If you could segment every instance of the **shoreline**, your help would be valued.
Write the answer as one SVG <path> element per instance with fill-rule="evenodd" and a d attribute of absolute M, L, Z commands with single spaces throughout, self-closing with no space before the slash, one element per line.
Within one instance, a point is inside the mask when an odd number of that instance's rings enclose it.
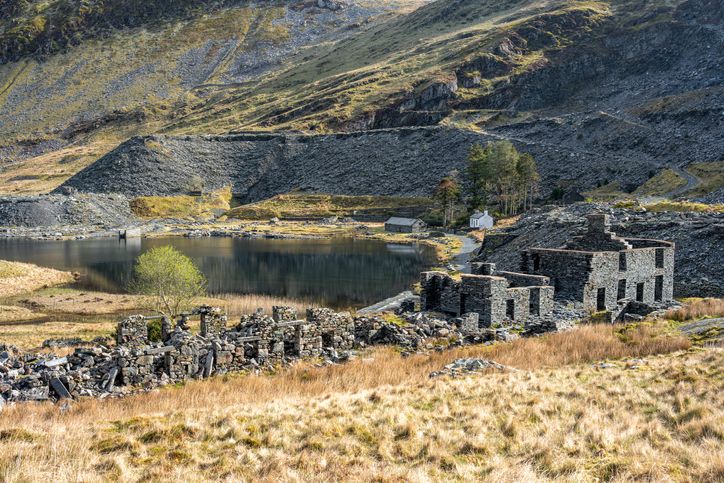
<path fill-rule="evenodd" d="M 460 251 L 463 247 L 462 235 L 446 235 L 442 237 L 434 237 L 427 233 L 418 233 L 406 234 L 385 232 L 382 223 L 356 222 L 345 222 L 329 223 L 306 221 L 281 221 L 277 222 L 248 220 L 213 222 L 180 222 L 173 220 L 150 222 L 132 228 L 140 228 L 142 235 L 138 238 L 184 237 L 189 238 L 224 237 L 258 239 L 312 240 L 317 239 L 348 238 L 363 240 L 371 240 L 408 245 L 418 244 L 435 250 L 436 264 L 448 264 L 461 255 Z M 112 238 L 118 238 L 122 227 L 95 230 L 87 226 L 68 226 L 55 229 L 23 228 L 0 228 L 0 239 L 23 240 L 61 241 Z"/>

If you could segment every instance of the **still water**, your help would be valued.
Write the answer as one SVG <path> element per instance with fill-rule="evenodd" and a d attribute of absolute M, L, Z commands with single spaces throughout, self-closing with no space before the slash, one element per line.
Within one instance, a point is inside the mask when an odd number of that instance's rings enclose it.
<path fill-rule="evenodd" d="M 0 239 L 0 259 L 33 263 L 39 265 L 82 273 L 80 285 L 84 289 L 111 292 L 122 292 L 127 285 L 136 257 L 150 248 L 170 244 L 193 259 L 208 279 L 209 293 L 263 294 L 308 300 L 334 308 L 366 306 L 405 290 L 418 279 L 419 273 L 434 263 L 434 253 L 426 247 L 389 244 L 381 241 L 344 239 L 318 240 L 283 240 L 220 238 L 186 239 L 188 238 L 167 238 L 118 240 L 106 239 L 51 241 Z"/>

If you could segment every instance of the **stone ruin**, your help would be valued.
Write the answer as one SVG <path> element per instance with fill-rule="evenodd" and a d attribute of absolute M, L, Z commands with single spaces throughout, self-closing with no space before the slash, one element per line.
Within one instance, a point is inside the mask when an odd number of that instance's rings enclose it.
<path fill-rule="evenodd" d="M 531 248 L 522 252 L 522 273 L 496 271 L 493 263 L 472 263 L 472 275 L 462 275 L 459 280 L 440 272 L 424 272 L 421 276 L 421 300 L 423 309 L 457 316 L 466 315 L 466 330 L 474 330 L 473 313 L 478 317 L 478 328 L 499 324 L 524 323 L 526 327 L 544 322 L 549 325 L 561 317 L 554 312 L 567 304 L 576 304 L 580 309 L 580 315 L 592 312 L 605 312 L 611 322 L 630 314 L 639 317 L 673 301 L 674 244 L 668 241 L 630 238 L 620 238 L 611 232 L 608 214 L 590 214 L 588 218 L 587 230 L 560 248 Z"/>
<path fill-rule="evenodd" d="M 372 339 L 373 326 L 381 327 L 386 323 L 380 318 L 362 318 L 363 324 L 358 325 L 349 312 L 338 313 L 328 309 L 308 309 L 304 319 L 299 318 L 295 310 L 288 307 L 274 307 L 271 316 L 260 311 L 242 318 L 236 327 L 228 328 L 226 315 L 218 308 L 204 306 L 178 317 L 173 328 L 170 319 L 158 316 L 146 317 L 138 314 L 118 322 L 115 347 L 101 345 L 78 348 L 68 357 L 44 359 L 44 355 L 23 353 L 9 346 L 0 346 L 0 408 L 5 401 L 59 399 L 86 396 L 103 397 L 110 394 L 120 394 L 130 387 L 148 388 L 189 379 L 273 366 L 304 357 L 342 359 L 337 352 L 363 346 Z M 161 342 L 149 341 L 148 322 L 161 319 Z M 188 328 L 189 317 L 200 318 L 200 332 L 194 335 Z"/>
<path fill-rule="evenodd" d="M 7 402 L 33 400 L 37 401 L 84 397 L 113 397 L 187 380 L 234 372 L 253 371 L 270 368 L 302 358 L 320 358 L 325 364 L 347 361 L 352 354 L 352 350 L 372 345 L 395 344 L 406 353 L 436 348 L 429 339 L 444 339 L 448 345 L 510 339 L 511 334 L 492 330 L 469 337 L 462 330 L 466 319 L 441 318 L 422 312 L 403 312 L 399 315 L 405 323 L 387 320 L 379 316 L 353 316 L 349 313 L 320 308 L 308 309 L 303 319 L 290 307 L 274 307 L 270 315 L 260 310 L 253 314 L 242 316 L 237 326 L 229 327 L 225 316 L 219 308 L 201 307 L 193 311 L 179 316 L 175 323 L 164 317 L 135 315 L 120 321 L 117 327 L 115 347 L 99 343 L 89 347 L 80 347 L 66 357 L 28 353 L 0 344 L 0 407 Z M 161 319 L 161 341 L 153 342 L 149 340 L 148 322 Z M 197 335 L 189 330 L 189 318 L 199 316 L 201 329 Z"/>
<path fill-rule="evenodd" d="M 464 316 L 466 330 L 472 331 L 497 325 L 509 324 L 515 321 L 524 322 L 533 317 L 549 316 L 553 309 L 553 288 L 548 277 L 501 271 L 496 271 L 494 263 L 473 263 L 472 268 L 473 274 L 463 274 L 459 280 L 443 272 L 422 272 L 421 277 L 421 306 L 423 310 L 439 312 L 455 316 Z"/>
<path fill-rule="evenodd" d="M 555 299 L 562 302 L 571 301 L 582 304 L 584 310 L 591 312 L 609 311 L 613 320 L 629 310 L 637 311 L 637 306 L 644 304 L 652 305 L 665 304 L 673 300 L 675 246 L 673 242 L 659 240 L 628 238 L 624 239 L 611 232 L 609 217 L 605 214 L 589 214 L 587 231 L 581 236 L 574 238 L 561 248 L 532 248 L 522 252 L 521 268 L 528 273 L 549 277 L 555 288 Z"/>
<path fill-rule="evenodd" d="M 531 248 L 522 253 L 524 273 L 498 271 L 492 263 L 473 263 L 471 274 L 456 278 L 441 272 L 424 272 L 421 276 L 421 311 L 406 303 L 400 315 L 406 323 L 390 322 L 379 316 L 358 316 L 326 309 L 308 309 L 303 320 L 290 307 L 274 307 L 271 316 L 260 311 L 242 317 L 238 325 L 229 328 L 227 318 L 220 309 L 204 306 L 180 316 L 175 322 L 163 317 L 130 316 L 118 324 L 115 347 L 102 344 L 78 348 L 67 357 L 28 353 L 0 344 L 0 407 L 8 401 L 42 400 L 117 395 L 195 378 L 203 378 L 235 371 L 252 371 L 307 357 L 319 357 L 331 362 L 346 361 L 352 349 L 377 344 L 394 344 L 408 351 L 435 348 L 428 338 L 447 338 L 451 345 L 509 340 L 517 337 L 509 327 L 520 327 L 524 336 L 563 329 L 578 315 L 566 311 L 567 304 L 574 302 L 589 310 L 608 311 L 612 320 L 624 313 L 646 314 L 649 305 L 672 300 L 674 244 L 662 240 L 623 239 L 610 232 L 607 216 L 591 214 L 587 232 L 558 249 Z M 159 318 L 161 322 L 161 342 L 149 341 L 148 322 Z M 200 332 L 194 335 L 189 329 L 188 319 L 197 316 L 200 320 Z"/>

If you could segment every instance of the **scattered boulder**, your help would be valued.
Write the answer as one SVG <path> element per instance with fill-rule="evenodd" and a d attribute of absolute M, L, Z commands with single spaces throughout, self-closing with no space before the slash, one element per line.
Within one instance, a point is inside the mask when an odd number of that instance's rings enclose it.
<path fill-rule="evenodd" d="M 471 373 L 475 373 L 493 369 L 493 370 L 508 371 L 518 371 L 514 368 L 509 366 L 502 365 L 494 361 L 483 359 L 469 358 L 471 359 L 456 359 L 453 363 L 446 365 L 443 369 L 430 373 L 430 377 L 433 378 L 443 376 L 448 376 L 453 377 L 464 376 Z"/>

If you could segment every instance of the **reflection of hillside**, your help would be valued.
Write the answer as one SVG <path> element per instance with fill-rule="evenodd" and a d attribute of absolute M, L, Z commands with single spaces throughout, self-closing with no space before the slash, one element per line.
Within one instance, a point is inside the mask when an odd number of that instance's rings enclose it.
<path fill-rule="evenodd" d="M 153 247 L 171 243 L 194 260 L 209 279 L 209 290 L 213 293 L 256 293 L 306 299 L 337 307 L 368 304 L 387 297 L 405 289 L 416 280 L 420 271 L 431 262 L 430 252 L 419 247 L 383 243 L 374 241 L 345 239 L 331 240 L 255 240 L 223 238 L 188 239 L 175 238 L 169 239 L 130 240 L 126 243 L 113 240 L 92 240 L 65 242 L 16 241 L 0 243 L 0 258 L 28 261 L 57 268 L 76 270 L 83 274 L 82 287 L 111 292 L 122 290 L 126 285 L 135 259 L 141 252 Z"/>

